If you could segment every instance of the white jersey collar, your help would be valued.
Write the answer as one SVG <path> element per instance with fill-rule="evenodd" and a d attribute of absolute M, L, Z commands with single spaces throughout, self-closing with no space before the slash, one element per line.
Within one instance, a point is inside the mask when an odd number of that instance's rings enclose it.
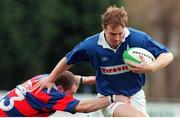
<path fill-rule="evenodd" d="M 111 48 L 105 39 L 104 32 L 103 30 L 100 34 L 97 44 L 102 46 L 103 48 L 107 48 L 113 50 L 115 53 L 116 51 L 118 49 L 121 44 L 119 44 L 118 48 L 117 46 L 117 49 L 116 49 Z M 125 27 L 124 30 L 125 31 L 125 35 L 122 41 L 123 43 L 130 34 L 130 30 L 129 32 L 128 28 Z"/>

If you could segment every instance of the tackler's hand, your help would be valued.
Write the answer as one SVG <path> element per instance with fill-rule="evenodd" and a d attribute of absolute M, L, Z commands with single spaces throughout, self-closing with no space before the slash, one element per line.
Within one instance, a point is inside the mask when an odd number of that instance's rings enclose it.
<path fill-rule="evenodd" d="M 50 77 L 48 75 L 46 78 L 42 79 L 33 86 L 32 91 L 36 91 L 35 94 L 39 93 L 42 89 L 47 88 L 47 93 L 50 93 L 50 91 L 54 83 Z"/>

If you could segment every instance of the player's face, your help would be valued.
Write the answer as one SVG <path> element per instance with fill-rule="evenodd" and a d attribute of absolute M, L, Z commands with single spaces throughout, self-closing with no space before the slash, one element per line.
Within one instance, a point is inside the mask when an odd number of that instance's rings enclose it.
<path fill-rule="evenodd" d="M 122 41 L 124 37 L 124 27 L 123 27 L 120 25 L 114 28 L 110 25 L 108 25 L 105 29 L 104 27 L 105 36 L 106 40 L 111 48 L 116 49 L 118 46 Z"/>
<path fill-rule="evenodd" d="M 72 89 L 66 90 L 65 89 L 64 93 L 69 96 L 73 96 L 77 91 L 78 87 L 74 84 L 73 85 L 71 88 Z"/>

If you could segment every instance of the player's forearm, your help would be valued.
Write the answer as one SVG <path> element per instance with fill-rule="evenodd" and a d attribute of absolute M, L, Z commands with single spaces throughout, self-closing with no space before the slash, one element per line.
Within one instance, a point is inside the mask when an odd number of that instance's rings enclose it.
<path fill-rule="evenodd" d="M 89 84 L 89 85 L 97 83 L 96 82 L 96 77 L 94 76 L 82 76 L 81 80 L 82 78 L 82 83 L 85 84 Z"/>
<path fill-rule="evenodd" d="M 163 53 L 158 56 L 153 65 L 153 70 L 151 71 L 157 71 L 163 68 L 169 64 L 173 59 L 173 54 L 169 52 L 170 53 Z"/>
<path fill-rule="evenodd" d="M 99 98 L 91 100 L 87 100 L 81 101 L 79 103 L 76 107 L 76 112 L 81 112 L 86 113 L 95 111 L 107 106 L 110 104 L 109 97 L 102 97 L 104 98 Z"/>
<path fill-rule="evenodd" d="M 88 84 L 89 85 L 97 83 L 96 82 L 96 77 L 94 76 L 85 76 L 75 75 L 75 76 L 78 80 L 80 83 L 81 84 Z"/>
<path fill-rule="evenodd" d="M 65 57 L 60 60 L 60 61 L 53 70 L 50 74 L 49 77 L 53 80 L 51 81 L 55 81 L 58 75 L 59 75 L 63 72 L 67 70 L 73 66 L 71 65 L 67 65 L 66 62 L 67 62 L 66 57 Z"/>

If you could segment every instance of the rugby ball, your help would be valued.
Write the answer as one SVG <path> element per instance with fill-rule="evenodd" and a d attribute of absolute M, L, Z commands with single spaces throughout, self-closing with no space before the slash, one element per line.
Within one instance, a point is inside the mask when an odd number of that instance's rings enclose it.
<path fill-rule="evenodd" d="M 152 63 L 155 59 L 155 58 L 150 52 L 145 49 L 137 47 L 132 47 L 134 48 L 130 48 L 125 51 L 124 50 L 123 57 L 125 64 L 129 63 L 136 64 L 140 64 L 141 62 L 140 55 L 144 57 L 145 61 L 148 63 Z"/>

